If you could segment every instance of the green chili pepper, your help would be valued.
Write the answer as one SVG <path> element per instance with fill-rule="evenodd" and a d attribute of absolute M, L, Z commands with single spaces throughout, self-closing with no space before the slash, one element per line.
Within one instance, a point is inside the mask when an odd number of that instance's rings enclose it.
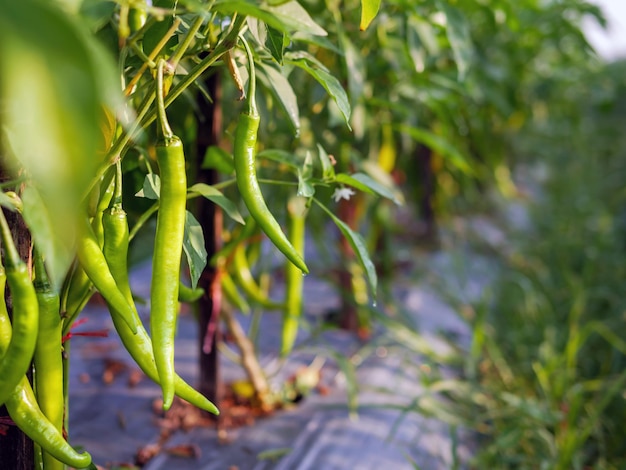
<path fill-rule="evenodd" d="M 78 259 L 82 267 L 89 278 L 108 304 L 114 307 L 128 325 L 134 334 L 137 330 L 137 324 L 133 315 L 133 310 L 117 286 L 108 266 L 97 239 L 86 217 L 81 217 L 79 223 L 79 234 L 77 248 Z"/>
<path fill-rule="evenodd" d="M 24 375 L 5 405 L 10 416 L 15 423 L 26 435 L 40 446 L 43 451 L 63 463 L 76 468 L 87 468 L 91 463 L 91 456 L 86 452 L 78 454 L 63 437 L 63 436 L 40 410 L 31 387 L 26 377 Z"/>
<path fill-rule="evenodd" d="M 77 317 L 95 292 L 93 284 L 85 272 L 80 263 L 75 263 L 72 269 L 71 274 L 66 280 L 62 293 L 61 311 L 64 319 L 63 336 L 67 335 Z M 98 242 L 98 246 L 102 247 L 103 241 L 103 236 L 102 219 L 104 210 L 108 207 L 113 196 L 113 192 L 115 188 L 114 181 L 115 172 L 111 169 L 105 173 L 100 183 L 100 187 L 99 191 L 93 191 L 97 196 L 93 203 L 91 226 L 95 236 Z"/>
<path fill-rule="evenodd" d="M 234 162 L 237 185 L 242 199 L 251 215 L 275 246 L 294 264 L 304 273 L 308 273 L 308 269 L 301 256 L 289 241 L 283 232 L 279 224 L 268 208 L 261 191 L 257 178 L 255 165 L 257 136 L 260 120 L 255 101 L 255 83 L 254 60 L 249 45 L 241 38 L 248 56 L 249 71 L 248 96 L 248 110 L 240 115 L 234 138 Z"/>
<path fill-rule="evenodd" d="M 157 103 L 159 128 L 162 136 L 156 146 L 157 162 L 159 167 L 161 183 L 152 266 L 151 299 L 151 310 L 150 323 L 155 360 L 163 393 L 163 407 L 166 411 L 171 405 L 174 394 L 174 341 L 178 308 L 179 283 L 186 210 L 186 197 L 187 191 L 185 161 L 182 141 L 171 132 L 165 111 L 163 89 L 163 69 L 166 61 L 160 60 L 158 64 L 157 81 Z"/>
<path fill-rule="evenodd" d="M 135 336 L 119 315 L 112 315 L 113 322 L 123 344 L 133 359 L 141 369 L 149 378 L 158 383 L 159 377 L 155 363 L 151 339 L 143 326 L 135 308 L 128 276 L 128 245 L 129 233 L 126 213 L 121 204 L 121 177 L 118 177 L 119 191 L 110 208 L 103 214 L 104 240 L 103 251 L 111 272 L 120 290 L 132 307 L 138 326 Z M 201 409 L 216 414 L 220 414 L 215 405 L 190 386 L 176 374 L 174 380 L 175 394 Z"/>
<path fill-rule="evenodd" d="M 128 14 L 128 23 L 131 34 L 135 33 L 141 29 L 144 25 L 147 19 L 146 2 L 135 2 L 132 7 L 130 7 Z"/>
<path fill-rule="evenodd" d="M 62 435 L 40 410 L 30 385 L 24 373 L 20 378 L 9 394 L 6 400 L 1 400 L 5 405 L 10 416 L 17 426 L 43 450 L 59 461 L 77 468 L 85 468 L 91 464 L 91 456 L 87 453 L 79 454 L 66 442 Z M 17 304 L 22 304 L 24 300 L 18 300 L 17 295 L 25 295 L 25 299 L 37 306 L 37 300 L 34 288 L 15 289 L 16 283 L 10 268 L 6 275 L 4 268 L 0 265 L 0 357 L 3 362 L 7 359 L 17 335 L 14 331 L 16 324 L 15 316 L 17 312 Z M 8 281 L 9 287 L 13 286 L 11 293 L 13 300 L 13 325 L 9 317 L 4 297 L 5 281 Z M 5 251 L 10 259 L 21 261 L 13 244 L 5 242 Z M 6 222 L 3 215 L 0 215 L 0 221 L 4 241 Z M 35 330 L 32 335 L 34 339 L 36 335 L 37 322 L 35 318 Z M 25 284 L 25 280 L 20 274 L 19 281 Z M 31 353 L 26 356 L 30 366 Z M 28 285 L 32 286 L 28 277 Z M 5 379 L 4 373 L 0 378 Z"/>
<path fill-rule="evenodd" d="M 303 275 L 292 263 L 288 263 L 285 267 L 285 279 L 286 291 L 285 310 L 283 316 L 281 356 L 286 356 L 291 352 L 297 336 L 299 320 L 302 313 Z M 287 210 L 289 223 L 288 224 L 288 236 L 294 247 L 299 253 L 303 254 L 305 246 L 305 200 L 302 198 L 292 198 L 288 204 Z"/>
<path fill-rule="evenodd" d="M 221 269 L 220 272 L 220 281 L 222 290 L 226 298 L 235 308 L 239 309 L 243 314 L 250 314 L 250 306 L 237 289 L 237 286 L 227 270 Z"/>
<path fill-rule="evenodd" d="M 0 235 L 4 246 L 7 283 L 11 293 L 12 305 L 12 333 L 10 342 L 0 362 L 0 405 L 7 400 L 30 366 L 36 343 L 39 318 L 37 299 L 27 265 L 22 261 L 16 248 L 7 222 L 1 209 L 0 211 Z"/>
<path fill-rule="evenodd" d="M 73 266 L 71 274 L 67 280 L 62 293 L 62 306 L 61 310 L 64 321 L 63 326 L 63 336 L 68 334 L 75 320 L 95 292 L 94 286 L 81 265 L 76 261 Z"/>
<path fill-rule="evenodd" d="M 52 288 L 46 272 L 42 256 L 35 247 L 34 253 L 35 275 L 33 282 L 39 307 L 39 326 L 34 357 L 36 393 L 37 401 L 41 410 L 58 432 L 62 434 L 64 416 L 63 372 L 62 351 L 62 320 L 60 314 L 60 301 L 59 296 Z M 45 450 L 42 454 L 43 469 L 48 470 L 64 470 L 64 464 L 48 454 Z"/>
<path fill-rule="evenodd" d="M 185 303 L 192 303 L 198 300 L 204 295 L 205 291 L 204 289 L 199 287 L 193 288 L 186 285 L 181 282 L 179 285 L 179 289 L 178 300 Z"/>
<path fill-rule="evenodd" d="M 232 264 L 232 273 L 234 278 L 247 296 L 256 303 L 264 307 L 272 309 L 282 308 L 283 304 L 274 301 L 268 298 L 266 294 L 257 283 L 254 278 L 250 269 L 246 255 L 245 244 L 241 243 L 234 249 Z"/>

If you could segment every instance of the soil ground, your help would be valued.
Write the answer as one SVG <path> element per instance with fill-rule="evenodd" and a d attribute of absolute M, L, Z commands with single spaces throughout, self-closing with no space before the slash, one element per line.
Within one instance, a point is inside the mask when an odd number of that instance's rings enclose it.
<path fill-rule="evenodd" d="M 140 373 L 117 339 L 105 307 L 92 303 L 81 317 L 87 320 L 76 331 L 110 330 L 107 338 L 74 336 L 71 347 L 70 408 L 70 436 L 73 445 L 83 447 L 91 453 L 96 464 L 104 468 L 127 467 L 140 463 L 148 470 L 185 469 L 218 470 L 317 470 L 452 469 L 457 459 L 467 459 L 471 449 L 443 423 L 414 413 L 403 414 L 399 409 L 410 404 L 421 393 L 420 374 L 428 372 L 428 364 L 414 353 L 400 353 L 375 331 L 372 340 L 364 342 L 347 332 L 331 328 L 312 339 L 304 329 L 299 336 L 300 345 L 286 363 L 279 366 L 276 359 L 280 330 L 279 315 L 265 314 L 261 326 L 263 333 L 259 346 L 261 362 L 274 384 L 280 384 L 306 366 L 323 362 L 317 386 L 295 405 L 254 421 L 251 425 L 219 430 L 212 424 L 199 422 L 197 414 L 186 408 L 164 418 L 158 411 L 159 388 Z M 420 333 L 434 350 L 443 350 L 447 347 L 439 332 L 463 342 L 469 337 L 466 326 L 427 282 L 417 282 L 409 277 L 394 281 L 393 291 L 396 307 L 414 318 Z M 198 332 L 193 316 L 182 311 L 176 345 L 177 372 L 192 384 L 196 383 Z M 310 325 L 319 324 L 324 315 L 339 307 L 339 298 L 332 286 L 310 275 L 305 280 L 306 317 Z M 147 296 L 149 288 L 149 264 L 133 270 L 131 282 L 137 295 Z M 453 262 L 447 255 L 406 253 L 406 257 L 420 256 L 432 269 L 445 269 Z M 222 378 L 226 384 L 244 377 L 238 366 L 222 357 Z M 354 383 L 333 358 L 343 357 L 355 366 L 358 391 L 351 395 Z M 482 287 L 481 276 L 464 286 L 479 292 Z M 140 306 L 140 314 L 147 325 L 147 306 Z M 245 328 L 250 318 L 241 316 Z"/>

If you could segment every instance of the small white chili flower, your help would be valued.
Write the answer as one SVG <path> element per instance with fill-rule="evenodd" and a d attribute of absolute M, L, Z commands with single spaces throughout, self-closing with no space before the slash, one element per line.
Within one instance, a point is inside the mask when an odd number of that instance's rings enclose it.
<path fill-rule="evenodd" d="M 335 202 L 339 202 L 342 199 L 349 200 L 352 196 L 356 194 L 356 193 L 353 189 L 346 187 L 339 187 L 341 188 L 336 188 L 332 196 Z"/>

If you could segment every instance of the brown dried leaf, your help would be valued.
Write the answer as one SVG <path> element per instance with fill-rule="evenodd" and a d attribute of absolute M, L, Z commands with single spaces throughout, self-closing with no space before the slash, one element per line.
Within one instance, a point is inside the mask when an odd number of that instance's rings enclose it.
<path fill-rule="evenodd" d="M 188 458 L 199 458 L 201 454 L 201 450 L 197 445 L 191 444 L 183 444 L 171 447 L 165 449 L 165 452 L 171 455 L 179 457 Z"/>

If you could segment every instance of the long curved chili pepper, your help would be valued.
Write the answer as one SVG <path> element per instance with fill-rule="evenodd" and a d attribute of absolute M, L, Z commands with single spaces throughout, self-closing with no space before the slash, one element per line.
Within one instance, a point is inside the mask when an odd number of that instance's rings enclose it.
<path fill-rule="evenodd" d="M 75 261 L 73 265 L 71 274 L 67 280 L 67 287 L 64 287 L 62 295 L 62 303 L 61 308 L 63 319 L 63 337 L 68 334 L 76 318 L 84 308 L 89 300 L 95 292 L 94 285 L 79 262 Z"/>
<path fill-rule="evenodd" d="M 178 300 L 184 303 L 192 303 L 198 300 L 204 295 L 205 291 L 204 289 L 199 287 L 193 288 L 186 285 L 181 282 L 179 285 L 179 289 Z"/>
<path fill-rule="evenodd" d="M 26 377 L 22 375 L 4 403 L 11 418 L 20 429 L 46 452 L 59 461 L 77 468 L 84 468 L 90 465 L 91 457 L 88 453 L 78 454 L 65 440 L 63 436 L 41 411 L 38 405 L 31 387 Z M 4 269 L 0 267 L 0 358 L 6 358 L 12 342 L 15 337 L 4 300 L 4 286 L 5 280 Z M 15 298 L 14 303 L 14 316 L 15 312 Z M 27 360 L 30 364 L 30 355 Z M 12 292 L 14 299 L 16 294 Z M 36 298 L 32 301 L 37 302 Z"/>
<path fill-rule="evenodd" d="M 8 412 L 11 418 L 20 429 L 31 439 L 39 445 L 44 452 L 67 465 L 77 468 L 87 468 L 91 463 L 91 456 L 87 452 L 79 453 L 74 450 L 62 435 L 40 410 L 33 392 L 27 379 L 24 375 L 13 393 L 5 403 Z"/>
<path fill-rule="evenodd" d="M 255 99 L 255 83 L 254 60 L 249 45 L 241 38 L 248 56 L 249 71 L 248 94 L 248 110 L 240 115 L 234 138 L 234 162 L 237 185 L 242 199 L 250 214 L 275 246 L 296 266 L 305 273 L 309 272 L 304 260 L 285 235 L 276 219 L 267 207 L 256 176 L 256 151 L 257 137 L 260 121 Z"/>
<path fill-rule="evenodd" d="M 135 308 L 128 276 L 128 244 L 129 234 L 127 216 L 121 204 L 121 197 L 114 198 L 112 206 L 104 212 L 103 218 L 104 238 L 103 251 L 111 272 L 126 300 L 133 306 L 133 311 L 138 325 L 137 333 L 133 334 L 119 315 L 112 315 L 113 323 L 126 349 L 143 372 L 152 380 L 159 384 L 159 375 L 156 368 L 151 340 L 143 326 Z M 174 380 L 174 386 L 175 394 L 199 408 L 215 414 L 220 414 L 215 405 L 194 389 L 176 374 Z"/>
<path fill-rule="evenodd" d="M 62 329 L 63 325 L 60 313 L 60 299 L 58 294 L 53 290 L 48 278 L 41 254 L 35 246 L 34 253 L 35 277 L 33 281 L 39 307 L 39 326 L 34 357 L 36 393 L 37 401 L 41 410 L 58 432 L 62 434 L 64 415 L 63 372 L 62 349 Z M 50 455 L 47 451 L 42 451 L 43 469 L 48 470 L 64 470 L 64 464 Z"/>
<path fill-rule="evenodd" d="M 77 246 L 77 251 L 78 259 L 85 272 L 96 288 L 109 305 L 112 305 L 122 317 L 134 334 L 137 330 L 137 323 L 133 315 L 133 310 L 117 286 L 108 266 L 95 234 L 86 217 L 81 217 L 79 223 L 79 234 Z"/>
<path fill-rule="evenodd" d="M 174 341 L 178 308 L 178 295 L 185 220 L 187 190 L 185 160 L 182 141 L 172 133 L 165 113 L 163 79 L 164 59 L 158 62 L 157 85 L 157 103 L 159 128 L 162 135 L 156 147 L 157 162 L 159 167 L 161 183 L 152 266 L 150 327 L 155 360 L 163 395 L 163 409 L 167 410 L 171 405 L 174 394 Z"/>
<path fill-rule="evenodd" d="M 293 264 L 287 263 L 285 267 L 285 286 L 286 290 L 285 307 L 283 317 L 281 355 L 284 357 L 291 352 L 297 336 L 299 320 L 302 313 L 303 275 Z M 305 208 L 301 198 L 294 198 L 289 201 L 287 206 L 288 222 L 288 236 L 294 247 L 299 253 L 303 254 L 305 247 Z"/>
<path fill-rule="evenodd" d="M 246 315 L 250 313 L 251 309 L 250 306 L 237 289 L 237 287 L 229 272 L 225 269 L 221 268 L 220 276 L 220 280 L 222 291 L 227 300 L 236 308 Z"/>
<path fill-rule="evenodd" d="M 62 293 L 61 310 L 64 321 L 63 330 L 63 337 L 68 334 L 75 320 L 86 305 L 89 300 L 95 292 L 94 284 L 84 270 L 80 263 L 74 263 L 71 274 L 66 281 Z M 102 178 L 99 191 L 92 191 L 99 196 L 93 205 L 93 216 L 91 220 L 91 226 L 99 247 L 102 247 L 103 241 L 103 236 L 102 219 L 104 210 L 108 207 L 111 201 L 115 187 L 114 182 L 114 172 L 109 169 Z"/>
<path fill-rule="evenodd" d="M 12 333 L 10 342 L 0 362 L 0 404 L 5 403 L 30 366 L 36 344 L 39 318 L 39 312 L 35 290 L 31 281 L 27 265 L 22 261 L 15 245 L 7 222 L 1 209 L 0 211 L 0 234 L 4 247 L 7 284 L 11 293 L 12 305 Z"/>
<path fill-rule="evenodd" d="M 263 307 L 273 309 L 282 308 L 283 304 L 270 299 L 257 283 L 254 278 L 250 269 L 246 256 L 245 243 L 241 243 L 234 249 L 232 264 L 232 275 L 247 296 L 253 301 Z"/>

